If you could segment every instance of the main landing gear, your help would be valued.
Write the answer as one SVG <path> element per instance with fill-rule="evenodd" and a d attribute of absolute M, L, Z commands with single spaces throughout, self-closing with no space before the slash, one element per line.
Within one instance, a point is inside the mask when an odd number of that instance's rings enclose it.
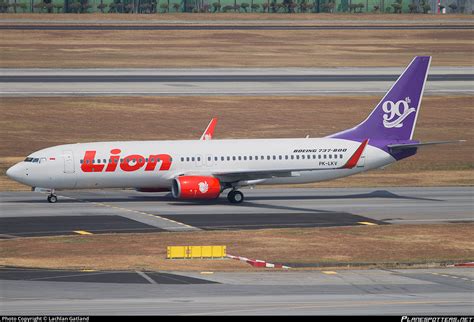
<path fill-rule="evenodd" d="M 51 195 L 48 195 L 47 199 L 49 203 L 56 203 L 58 200 L 57 196 L 54 194 L 54 190 L 52 190 L 50 194 Z"/>
<path fill-rule="evenodd" d="M 227 197 L 230 203 L 242 203 L 244 199 L 244 197 L 243 193 L 237 190 L 232 190 L 228 193 Z"/>

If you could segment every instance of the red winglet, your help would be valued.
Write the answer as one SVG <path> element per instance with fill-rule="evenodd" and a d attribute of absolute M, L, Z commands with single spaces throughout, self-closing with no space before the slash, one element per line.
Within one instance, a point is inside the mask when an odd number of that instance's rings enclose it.
<path fill-rule="evenodd" d="M 365 139 L 367 140 L 364 140 L 355 152 L 347 162 L 342 168 L 347 169 L 351 169 L 356 166 L 365 148 L 368 143 L 369 139 Z"/>
<path fill-rule="evenodd" d="M 211 140 L 213 136 L 215 127 L 217 122 L 217 118 L 213 118 L 210 122 L 208 126 L 201 137 L 200 141 L 201 140 Z"/>

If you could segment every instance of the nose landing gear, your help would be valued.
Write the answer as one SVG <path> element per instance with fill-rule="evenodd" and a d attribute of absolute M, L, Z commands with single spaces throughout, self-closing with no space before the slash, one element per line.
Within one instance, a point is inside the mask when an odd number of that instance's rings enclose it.
<path fill-rule="evenodd" d="M 54 190 L 52 190 L 50 194 L 51 195 L 48 195 L 47 199 L 49 203 L 56 203 L 58 200 L 57 196 L 54 194 Z"/>

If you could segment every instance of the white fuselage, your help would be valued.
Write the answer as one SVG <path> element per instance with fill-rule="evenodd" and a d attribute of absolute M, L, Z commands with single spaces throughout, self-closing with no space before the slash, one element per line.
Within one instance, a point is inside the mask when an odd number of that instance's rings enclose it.
<path fill-rule="evenodd" d="M 117 188 L 158 188 L 169 189 L 174 178 L 181 175 L 200 175 L 211 176 L 216 173 L 247 171 L 260 171 L 292 169 L 290 177 L 272 177 L 254 181 L 259 184 L 287 184 L 315 182 L 343 177 L 384 166 L 396 161 L 391 155 L 378 148 L 368 145 L 356 166 L 350 169 L 337 169 L 346 163 L 361 143 L 342 139 L 320 138 L 305 138 L 303 139 L 262 139 L 159 141 L 98 142 L 62 145 L 44 149 L 33 153 L 29 156 L 30 160 L 21 162 L 9 169 L 9 176 L 20 182 L 30 186 L 52 189 Z M 315 169 L 310 172 L 304 169 Z M 249 181 L 245 185 L 253 184 Z"/>

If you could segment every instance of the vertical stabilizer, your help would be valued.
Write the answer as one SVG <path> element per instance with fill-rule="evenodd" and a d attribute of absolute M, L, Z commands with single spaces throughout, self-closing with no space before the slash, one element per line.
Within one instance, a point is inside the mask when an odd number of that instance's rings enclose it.
<path fill-rule="evenodd" d="M 384 140 L 388 141 L 411 140 L 413 136 L 417 118 L 420 108 L 423 92 L 431 60 L 431 56 L 416 56 L 406 69 L 388 91 L 381 101 L 377 105 L 367 119 L 355 127 L 332 135 L 329 137 L 361 141 L 367 139 Z"/>

